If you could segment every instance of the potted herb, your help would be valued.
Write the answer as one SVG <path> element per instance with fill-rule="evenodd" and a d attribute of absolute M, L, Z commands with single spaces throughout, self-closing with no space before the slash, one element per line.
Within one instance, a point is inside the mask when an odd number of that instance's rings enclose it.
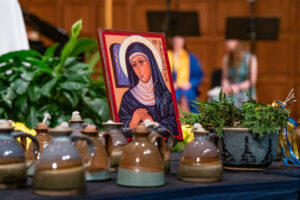
<path fill-rule="evenodd" d="M 268 167 L 276 156 L 279 136 L 286 124 L 288 117 L 288 111 L 275 106 L 270 106 L 261 104 L 252 99 L 244 103 L 241 108 L 235 107 L 232 99 L 221 92 L 218 100 L 213 100 L 209 102 L 197 102 L 199 113 L 184 113 L 183 122 L 189 124 L 199 123 L 207 129 L 213 129 L 218 136 L 218 144 L 221 154 L 224 168 L 235 169 L 262 169 Z"/>

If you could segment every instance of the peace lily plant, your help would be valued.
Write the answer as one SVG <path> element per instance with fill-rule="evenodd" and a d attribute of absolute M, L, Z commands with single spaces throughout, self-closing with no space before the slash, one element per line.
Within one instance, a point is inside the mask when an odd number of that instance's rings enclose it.
<path fill-rule="evenodd" d="M 42 121 L 44 112 L 50 113 L 52 117 L 50 126 L 55 126 L 61 122 L 69 120 L 72 111 L 79 110 L 85 121 L 99 125 L 109 117 L 104 81 L 101 75 L 96 80 L 90 76 L 95 73 L 94 66 L 98 62 L 99 58 L 98 50 L 96 41 L 88 38 L 78 38 L 79 34 L 82 28 L 82 21 L 78 20 L 72 27 L 70 39 L 64 46 L 59 57 L 55 56 L 55 52 L 58 45 L 57 43 L 47 49 L 44 55 L 34 50 L 27 50 L 11 52 L 0 57 L 0 118 L 8 119 L 25 123 L 28 128 L 34 128 L 37 123 Z M 82 55 L 88 61 L 82 62 Z"/>

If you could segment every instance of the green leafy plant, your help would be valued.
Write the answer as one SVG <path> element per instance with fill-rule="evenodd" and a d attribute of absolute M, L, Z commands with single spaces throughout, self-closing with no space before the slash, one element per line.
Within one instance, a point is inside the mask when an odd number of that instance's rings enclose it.
<path fill-rule="evenodd" d="M 262 104 L 260 104 L 253 100 L 244 103 L 242 106 L 241 110 L 243 114 L 243 120 L 240 122 L 239 127 L 243 127 L 251 129 L 253 132 L 258 134 L 262 136 L 266 133 L 273 133 L 278 134 L 285 126 L 288 118 L 289 112 L 288 110 L 284 110 L 284 111 L 280 108 L 271 106 L 267 106 Z"/>
<path fill-rule="evenodd" d="M 289 111 L 276 107 L 274 107 L 257 103 L 255 100 L 251 99 L 243 104 L 241 109 L 234 106 L 234 102 L 231 97 L 228 97 L 221 91 L 219 95 L 219 99 L 208 102 L 197 102 L 197 108 L 199 113 L 183 113 L 184 117 L 180 120 L 184 123 L 193 125 L 195 123 L 200 123 L 204 128 L 209 129 L 215 129 L 218 135 L 222 137 L 222 131 L 224 127 L 238 127 L 249 128 L 254 134 L 258 134 L 262 137 L 265 133 L 279 133 L 281 129 L 285 127 L 288 117 Z"/>
<path fill-rule="evenodd" d="M 45 112 L 50 113 L 52 117 L 51 124 L 53 126 L 63 121 L 69 120 L 72 111 L 76 110 L 80 111 L 85 121 L 99 125 L 103 121 L 108 119 L 108 109 L 105 88 L 103 78 L 100 76 L 95 80 L 90 77 L 94 73 L 93 68 L 99 59 L 99 54 L 94 52 L 98 49 L 96 41 L 88 38 L 77 38 L 82 28 L 82 21 L 78 20 L 72 27 L 71 36 L 69 40 L 63 47 L 60 57 L 55 57 L 54 54 L 58 45 L 56 44 L 48 48 L 43 56 L 35 50 L 26 50 L 8 53 L 0 57 L 0 118 L 10 119 L 17 121 L 24 122 L 28 127 L 33 128 L 37 123 L 41 121 Z M 80 57 L 83 53 L 88 60 L 86 63 L 81 61 Z"/>
<path fill-rule="evenodd" d="M 204 128 L 209 129 L 214 128 L 220 135 L 224 127 L 232 127 L 236 125 L 242 118 L 242 114 L 240 110 L 234 106 L 234 102 L 231 97 L 228 99 L 225 93 L 220 92 L 218 100 L 214 100 L 207 102 L 195 102 L 197 106 L 198 113 L 183 113 L 184 117 L 180 119 L 184 123 L 189 124 L 200 123 Z"/>

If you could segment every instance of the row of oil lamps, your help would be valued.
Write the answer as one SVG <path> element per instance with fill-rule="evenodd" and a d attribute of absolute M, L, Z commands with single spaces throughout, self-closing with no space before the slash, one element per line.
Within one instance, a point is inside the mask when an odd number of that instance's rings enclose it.
<path fill-rule="evenodd" d="M 83 193 L 86 187 L 86 181 L 103 181 L 111 178 L 111 172 L 117 171 L 117 184 L 132 187 L 151 187 L 165 185 L 164 174 L 170 172 L 170 152 L 175 140 L 171 132 L 154 122 L 149 122 L 139 125 L 133 130 L 123 128 L 123 124 L 110 121 L 103 123 L 106 131 L 99 131 L 95 125 L 88 125 L 83 122 L 79 112 L 74 111 L 69 124 L 65 122 L 54 128 L 49 128 L 45 120 L 36 126 L 37 135 L 33 136 L 22 132 L 15 132 L 10 122 L 6 120 L 0 120 L 0 188 L 4 189 L 21 187 L 25 185 L 27 176 L 33 176 L 33 188 L 35 193 L 43 195 L 65 195 Z M 212 182 L 221 180 L 223 172 L 221 160 L 217 148 L 208 139 L 208 132 L 200 128 L 194 130 L 195 140 L 187 145 L 181 159 L 178 173 L 179 179 L 184 181 L 203 182 Z M 32 140 L 27 149 L 23 148 L 16 138 L 28 137 Z M 130 130 L 133 135 L 133 140 L 128 142 L 123 133 Z M 167 136 L 165 141 L 163 137 Z"/>

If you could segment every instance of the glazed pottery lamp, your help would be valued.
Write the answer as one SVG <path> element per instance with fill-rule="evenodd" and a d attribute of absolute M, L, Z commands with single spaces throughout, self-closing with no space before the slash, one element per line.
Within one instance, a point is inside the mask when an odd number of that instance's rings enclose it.
<path fill-rule="evenodd" d="M 109 135 L 109 140 L 111 140 L 112 148 L 109 148 L 111 159 L 111 171 L 116 171 L 118 167 L 120 158 L 121 158 L 123 151 L 124 148 L 128 143 L 124 135 L 123 134 L 123 130 L 122 128 L 124 124 L 122 123 L 118 123 L 111 120 L 108 121 L 101 124 L 106 128 L 106 131 L 104 132 L 100 132 L 100 135 L 107 137 L 108 136 L 104 136 L 105 134 Z"/>
<path fill-rule="evenodd" d="M 200 126 L 195 124 L 193 132 L 195 140 L 189 143 L 184 150 L 182 158 L 180 160 L 179 172 L 178 174 L 180 180 L 192 182 L 214 182 L 222 180 L 223 172 L 222 162 L 220 158 L 219 152 L 215 145 L 209 140 L 209 131 L 204 130 L 200 124 Z"/>
<path fill-rule="evenodd" d="M 90 140 L 84 137 L 80 136 L 71 136 L 72 129 L 71 129 L 66 121 L 60 125 L 54 128 L 48 128 L 48 132 L 52 137 L 52 139 L 48 146 L 44 149 L 36 163 L 35 171 L 33 179 L 33 184 L 34 192 L 38 194 L 45 195 L 69 195 L 78 194 L 84 192 L 86 187 L 85 176 L 85 168 L 91 163 L 83 163 L 83 162 L 76 148 L 72 145 L 72 141 L 79 140 L 85 140 L 89 145 L 89 149 L 93 150 L 94 148 Z M 90 151 L 90 155 L 93 156 L 93 151 Z"/>
<path fill-rule="evenodd" d="M 149 138 L 150 130 L 143 125 L 139 125 L 134 129 L 132 131 L 134 136 L 134 140 L 125 147 L 119 165 L 117 180 L 117 184 L 125 186 L 138 187 L 151 187 L 160 186 L 164 185 L 164 174 L 162 154 L 159 150 L 154 144 L 150 142 Z"/>
<path fill-rule="evenodd" d="M 112 152 L 107 148 L 112 148 L 112 146 L 101 141 L 106 137 L 111 137 L 108 135 L 102 136 L 98 135 L 99 131 L 95 125 L 88 125 L 82 130 L 82 134 L 88 136 L 93 142 L 95 147 L 94 150 L 94 155 L 92 158 L 91 165 L 87 168 L 86 173 L 86 180 L 89 181 L 100 181 L 110 179 L 110 170 L 109 172 L 110 164 L 110 159 L 109 152 Z M 88 146 L 85 142 L 85 144 L 82 148 L 83 154 L 85 158 L 89 158 L 88 150 Z M 105 145 L 102 144 L 104 143 Z"/>
<path fill-rule="evenodd" d="M 32 141 L 33 145 L 31 158 L 32 156 L 36 157 L 38 153 L 39 146 L 38 142 L 35 137 L 29 134 L 21 132 L 13 132 L 14 128 L 9 121 L 5 120 L 0 120 L 0 189 L 10 189 L 17 188 L 25 186 L 27 178 L 27 170 L 31 165 L 33 163 L 31 159 L 26 161 L 24 151 L 19 143 L 16 138 L 21 137 L 29 137 Z"/>

